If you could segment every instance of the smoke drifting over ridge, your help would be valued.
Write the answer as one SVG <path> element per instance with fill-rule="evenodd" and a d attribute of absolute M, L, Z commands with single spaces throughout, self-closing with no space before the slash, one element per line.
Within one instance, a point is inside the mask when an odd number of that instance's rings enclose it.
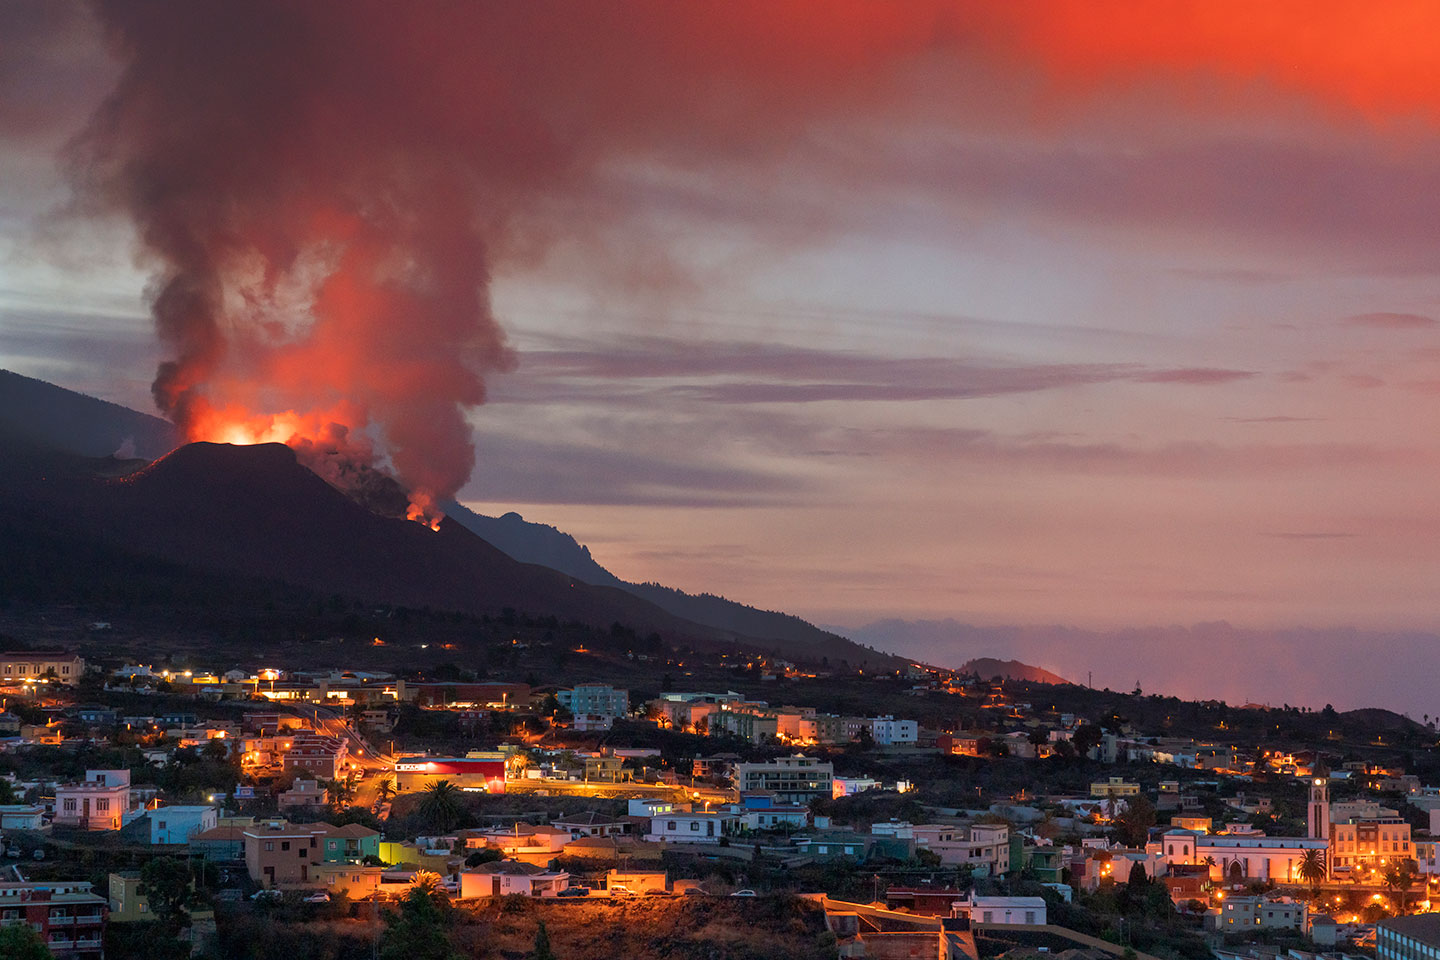
<path fill-rule="evenodd" d="M 154 272 L 151 293 L 157 330 L 169 353 L 153 384 L 156 403 L 192 439 L 290 442 L 314 461 L 369 464 L 379 455 L 413 491 L 419 512 L 460 489 L 475 460 L 466 413 L 485 399 L 485 379 L 516 362 L 491 308 L 488 287 L 494 265 L 513 252 L 598 229 L 593 208 L 577 203 L 607 163 L 758 163 L 781 156 L 816 124 L 853 121 L 885 111 L 903 98 L 906 68 L 925 64 L 943 123 L 946 64 L 983 59 L 996 77 L 1042 76 L 1050 94 L 1088 95 L 1099 87 L 1197 70 L 1247 82 L 1257 76 L 1347 108 L 1378 112 L 1433 111 L 1421 57 L 1355 71 L 1346 52 L 1356 37 L 1426 36 L 1421 8 L 1381 23 L 1361 5 L 1283 6 L 1288 16 L 1222 3 L 1178 4 L 1173 15 L 1126 4 L 978 5 L 938 2 L 523 3 L 395 3 L 378 0 L 268 0 L 200 5 L 182 0 L 98 0 L 95 9 L 125 70 L 119 86 L 70 151 L 80 198 L 97 210 L 121 210 L 134 220 Z M 956 88 L 947 92 L 972 104 L 987 92 Z M 1303 37 L 1286 33 L 1299 17 L 1308 24 Z"/>

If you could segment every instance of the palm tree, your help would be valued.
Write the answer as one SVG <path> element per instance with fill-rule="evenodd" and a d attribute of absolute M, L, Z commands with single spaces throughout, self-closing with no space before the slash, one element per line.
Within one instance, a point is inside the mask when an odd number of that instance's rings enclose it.
<path fill-rule="evenodd" d="M 381 779 L 377 786 L 377 797 L 380 803 L 386 802 L 396 794 L 395 778 L 392 776 L 386 776 Z"/>
<path fill-rule="evenodd" d="M 449 899 L 442 885 L 442 878 L 438 873 L 425 870 L 417 870 L 411 881 L 411 892 L 419 893 L 433 900 Z"/>
<path fill-rule="evenodd" d="M 1312 897 L 1318 897 L 1320 884 L 1326 879 L 1328 873 L 1323 850 L 1313 848 L 1305 850 L 1297 866 L 1297 871 L 1301 879 L 1310 883 L 1312 887 Z"/>
<path fill-rule="evenodd" d="M 1383 877 L 1383 882 L 1387 889 L 1399 892 L 1400 896 L 1398 915 L 1404 915 L 1406 911 L 1406 898 L 1409 890 L 1414 884 L 1418 870 L 1415 861 L 1407 859 L 1393 864 L 1387 868 Z"/>
<path fill-rule="evenodd" d="M 433 781 L 424 792 L 419 804 L 419 812 L 431 828 L 443 832 L 448 831 L 458 824 L 463 814 L 463 809 L 459 788 L 447 779 Z"/>
<path fill-rule="evenodd" d="M 332 805 L 336 807 L 346 807 L 352 804 L 356 795 L 356 784 L 353 774 L 343 779 L 338 779 L 322 781 Z"/>

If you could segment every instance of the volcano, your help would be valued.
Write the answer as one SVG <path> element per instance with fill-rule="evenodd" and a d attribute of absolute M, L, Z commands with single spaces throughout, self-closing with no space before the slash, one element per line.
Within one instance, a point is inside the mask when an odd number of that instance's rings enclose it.
<path fill-rule="evenodd" d="M 826 658 L 893 667 L 909 662 L 813 628 L 791 635 L 751 616 L 759 629 L 728 623 L 700 623 L 623 589 L 515 559 L 454 518 L 441 521 L 438 531 L 403 518 L 404 491 L 378 472 L 364 489 L 340 491 L 307 467 L 292 448 L 281 444 L 189 443 L 147 463 L 141 448 L 151 449 L 166 437 L 164 422 L 45 383 L 0 372 L 0 387 L 9 386 L 21 402 L 0 407 L 0 579 L 45 584 L 44 595 L 62 599 L 71 584 L 77 593 L 125 599 L 134 583 L 182 580 L 202 593 L 226 582 L 286 584 L 320 597 L 344 597 L 372 604 L 491 616 L 510 610 L 608 628 L 617 622 L 642 634 L 656 633 L 671 644 L 748 649 L 810 662 Z M 20 413 L 60 409 L 66 416 L 54 425 Z M 480 519 L 457 507 L 461 519 Z"/>

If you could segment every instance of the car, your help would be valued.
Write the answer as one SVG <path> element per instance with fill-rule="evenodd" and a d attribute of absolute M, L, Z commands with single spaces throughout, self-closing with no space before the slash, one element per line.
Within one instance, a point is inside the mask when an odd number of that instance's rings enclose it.
<path fill-rule="evenodd" d="M 282 893 L 277 890 L 271 890 L 263 889 L 257 891 L 251 895 L 250 899 L 256 901 L 273 901 L 282 899 Z"/>
<path fill-rule="evenodd" d="M 704 896 L 708 895 L 706 891 L 698 887 L 690 887 L 683 890 L 683 895 L 688 896 Z"/>
<path fill-rule="evenodd" d="M 585 897 L 590 895 L 590 890 L 586 887 L 569 887 L 558 892 L 556 896 L 562 898 L 566 898 Z"/>
<path fill-rule="evenodd" d="M 304 898 L 303 902 L 315 904 L 322 903 L 329 903 L 331 898 L 328 892 L 321 891 Z"/>
<path fill-rule="evenodd" d="M 751 889 L 741 889 L 732 893 L 730 896 L 735 897 L 756 897 L 757 895 L 755 891 Z"/>
<path fill-rule="evenodd" d="M 645 891 L 645 896 L 670 896 L 671 892 L 664 889 L 652 889 Z"/>
<path fill-rule="evenodd" d="M 630 888 L 622 884 L 610 884 L 607 889 L 609 894 L 612 898 L 617 897 L 632 897 L 636 895 Z"/>

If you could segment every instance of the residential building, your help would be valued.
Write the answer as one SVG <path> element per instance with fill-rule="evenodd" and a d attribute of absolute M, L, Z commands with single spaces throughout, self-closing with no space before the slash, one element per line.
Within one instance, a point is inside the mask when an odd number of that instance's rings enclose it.
<path fill-rule="evenodd" d="M 918 741 L 918 723 L 913 720 L 897 720 L 889 715 L 875 718 L 870 721 L 870 731 L 874 743 L 881 746 L 902 745 L 915 745 Z"/>
<path fill-rule="evenodd" d="M 739 763 L 734 766 L 733 783 L 740 792 L 766 791 L 774 795 L 776 801 L 783 803 L 807 803 L 816 798 L 827 798 L 833 796 L 833 764 L 799 754 L 787 757 L 781 757 L 771 761 Z"/>
<path fill-rule="evenodd" d="M 613 727 L 614 717 L 606 714 L 597 714 L 582 713 L 574 715 L 572 722 L 572 728 L 577 732 L 599 732 L 610 731 Z"/>
<path fill-rule="evenodd" d="M 43 818 L 45 810 L 43 806 L 22 804 L 0 805 L 0 830 L 15 830 L 38 831 L 45 829 Z"/>
<path fill-rule="evenodd" d="M 73 685 L 77 683 L 84 672 L 84 660 L 76 654 L 55 650 L 19 651 L 0 652 L 0 682 L 35 682 L 42 681 Z"/>
<path fill-rule="evenodd" d="M 962 825 L 922 824 L 913 827 L 912 832 L 917 848 L 928 850 L 940 857 L 941 863 L 946 866 L 967 866 L 980 875 L 999 876 L 1010 872 L 1010 859 L 1009 826 L 1004 824 L 978 824 Z"/>
<path fill-rule="evenodd" d="M 312 779 L 295 779 L 290 789 L 280 792 L 276 797 L 277 807 L 282 816 L 298 809 L 318 810 L 328 806 L 328 791 L 320 786 L 319 781 Z"/>
<path fill-rule="evenodd" d="M 380 834 L 376 831 L 360 824 L 352 823 L 338 827 L 330 827 L 323 841 L 323 860 L 328 863 L 347 863 L 358 862 L 369 856 L 378 858 L 379 852 Z"/>
<path fill-rule="evenodd" d="M 1140 784 L 1125 781 L 1123 777 L 1110 777 L 1106 781 L 1091 783 L 1090 788 L 1090 796 L 1098 798 L 1121 797 L 1135 796 L 1140 793 Z"/>
<path fill-rule="evenodd" d="M 108 913 L 106 900 L 94 892 L 92 883 L 77 881 L 47 881 L 43 882 L 0 882 L 0 926 L 28 922 L 57 958 L 102 958 L 103 936 Z"/>
<path fill-rule="evenodd" d="M 972 896 L 967 900 L 958 901 L 955 905 L 955 915 L 968 918 L 972 924 L 993 924 L 1043 926 L 1047 923 L 1046 903 L 1043 897 Z"/>
<path fill-rule="evenodd" d="M 207 805 L 166 805 L 154 809 L 150 812 L 151 844 L 188 844 L 191 838 L 199 833 L 216 828 L 218 824 L 218 812 L 215 807 Z"/>
<path fill-rule="evenodd" d="M 1287 897 L 1271 898 L 1260 896 L 1234 896 L 1225 899 L 1213 921 L 1215 928 L 1224 931 L 1247 929 L 1283 929 L 1303 932 L 1307 931 L 1308 911 L 1306 904 Z"/>
<path fill-rule="evenodd" d="M 628 691 L 614 688 L 607 684 L 577 684 L 574 688 L 559 690 L 556 695 L 558 702 L 573 715 L 583 714 L 622 717 L 629 714 Z"/>
<path fill-rule="evenodd" d="M 832 796 L 836 798 L 853 795 L 862 792 L 880 788 L 880 782 L 870 777 L 837 777 L 832 777 Z"/>
<path fill-rule="evenodd" d="M 799 854 L 819 859 L 848 858 L 864 862 L 876 838 L 860 834 L 837 831 L 827 831 L 794 838 L 792 842 Z"/>
<path fill-rule="evenodd" d="M 664 841 L 682 843 L 718 843 L 722 837 L 727 837 L 736 833 L 741 819 L 728 811 L 705 812 L 674 813 L 661 817 L 653 817 L 650 822 L 650 830 L 645 839 L 651 842 Z"/>
<path fill-rule="evenodd" d="M 230 862 L 243 860 L 245 856 L 244 847 L 244 832 L 247 825 L 225 824 L 197 833 L 191 837 L 189 844 L 191 853 L 206 860 Z"/>
<path fill-rule="evenodd" d="M 324 780 L 335 780 L 343 777 L 347 766 L 348 745 L 346 740 L 312 733 L 303 733 L 292 737 L 289 749 L 284 753 L 284 771 L 289 774 Z"/>
<path fill-rule="evenodd" d="M 620 885 L 632 893 L 641 894 L 652 892 L 669 892 L 669 875 L 663 870 L 621 870 L 611 868 L 606 875 L 606 888 L 611 889 Z"/>
<path fill-rule="evenodd" d="M 393 871 L 378 865 L 363 865 L 356 863 L 342 862 L 322 863 L 311 866 L 309 872 L 311 885 L 321 888 L 331 894 L 343 893 L 353 900 L 368 897 L 380 891 L 389 878 L 387 875 L 403 874 L 407 879 L 414 874 L 409 871 Z M 393 876 L 394 881 L 400 881 L 400 876 Z"/>
<path fill-rule="evenodd" d="M 312 885 L 314 881 L 311 871 L 314 865 L 323 862 L 322 842 L 330 828 L 323 824 L 293 824 L 281 819 L 263 821 L 243 830 L 245 861 L 250 878 L 267 889 L 288 886 Z"/>
<path fill-rule="evenodd" d="M 723 710 L 710 715 L 708 719 L 708 732 L 710 736 L 727 735 L 734 736 L 757 744 L 770 742 L 778 738 L 779 722 L 775 715 L 757 712 Z"/>
<path fill-rule="evenodd" d="M 625 782 L 631 780 L 631 772 L 625 768 L 623 758 L 612 756 L 585 757 L 582 762 L 584 779 L 588 782 L 615 783 Z"/>
<path fill-rule="evenodd" d="M 130 807 L 130 776 L 128 770 L 87 770 L 86 781 L 56 785 L 54 824 L 90 830 L 119 830 Z"/>
<path fill-rule="evenodd" d="M 503 860 L 480 865 L 460 872 L 459 900 L 516 895 L 539 897 L 553 897 L 569 887 L 569 874 L 562 871 L 553 871 L 537 865 L 513 860 Z"/>
<path fill-rule="evenodd" d="M 1377 960 L 1433 960 L 1440 955 L 1440 912 L 1383 919 L 1377 924 L 1375 947 Z"/>
<path fill-rule="evenodd" d="M 760 791 L 742 795 L 740 804 L 732 808 L 740 817 L 742 827 L 747 830 L 769 830 L 789 828 L 803 828 L 809 825 L 810 814 L 808 806 L 777 803 L 771 793 Z"/>
<path fill-rule="evenodd" d="M 612 817 L 592 811 L 568 816 L 552 821 L 551 826 L 558 830 L 568 831 L 573 839 L 585 837 L 607 837 L 618 836 L 629 833 L 631 826 L 630 821 Z"/>
<path fill-rule="evenodd" d="M 1383 876 L 1387 863 L 1413 858 L 1415 854 L 1410 825 L 1404 818 L 1397 815 L 1392 817 L 1372 818 L 1353 817 L 1343 822 L 1331 821 L 1330 826 L 1330 848 L 1329 867 L 1332 877 Z"/>

